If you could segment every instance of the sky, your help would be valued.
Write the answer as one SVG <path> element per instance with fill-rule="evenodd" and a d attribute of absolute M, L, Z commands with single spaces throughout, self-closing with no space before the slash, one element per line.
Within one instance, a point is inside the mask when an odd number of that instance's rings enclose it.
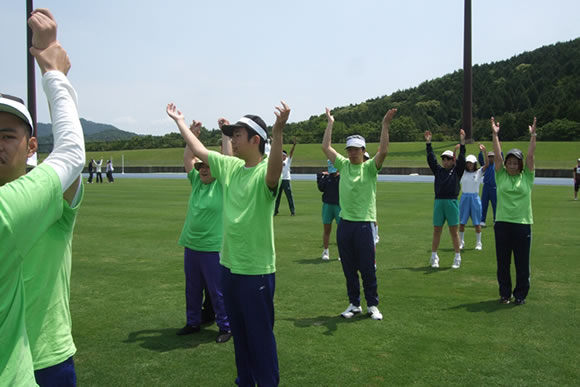
<path fill-rule="evenodd" d="M 79 96 L 80 116 L 88 120 L 115 125 L 120 129 L 142 134 L 162 135 L 178 129 L 165 112 L 166 105 L 173 101 L 189 121 L 200 120 L 208 129 L 217 128 L 217 119 L 224 116 L 233 123 L 244 114 L 258 114 L 271 126 L 275 120 L 274 109 L 283 99 L 292 108 L 289 122 L 301 121 L 323 113 L 326 106 L 331 108 L 355 104 L 411 87 L 463 68 L 463 0 L 357 0 L 297 0 L 284 2 L 267 0 L 223 1 L 175 0 L 153 1 L 106 0 L 94 1 L 36 0 L 33 6 L 50 8 L 58 23 L 58 39 L 69 54 L 72 65 L 69 77 Z M 580 0 L 474 0 L 472 8 L 473 65 L 503 60 L 539 47 L 580 37 Z M 20 96 L 26 101 L 26 48 L 25 1 L 10 0 L 2 3 L 0 31 L 3 38 L 0 66 L 0 92 Z M 51 122 L 37 69 L 38 122 Z"/>

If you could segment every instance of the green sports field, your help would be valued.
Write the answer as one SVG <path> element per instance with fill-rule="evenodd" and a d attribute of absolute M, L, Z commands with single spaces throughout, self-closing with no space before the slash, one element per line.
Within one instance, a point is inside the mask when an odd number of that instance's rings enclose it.
<path fill-rule="evenodd" d="M 277 250 L 276 332 L 282 386 L 366 386 L 437 385 L 574 386 L 580 381 L 579 246 L 578 225 L 580 202 L 572 201 L 572 187 L 535 186 L 533 194 L 534 219 L 532 257 L 532 285 L 526 306 L 498 305 L 493 234 L 491 227 L 483 229 L 483 251 L 474 251 L 474 229 L 468 226 L 462 268 L 450 270 L 453 254 L 449 233 L 443 235 L 440 251 L 441 269 L 429 268 L 433 185 L 424 183 L 379 183 L 377 189 L 380 242 L 377 248 L 378 279 L 383 321 L 373 321 L 365 315 L 346 320 L 338 317 L 348 304 L 344 278 L 338 260 L 333 228 L 330 262 L 321 261 L 321 199 L 314 182 L 293 182 L 297 215 L 291 218 L 283 198 L 280 215 L 274 218 Z M 235 371 L 233 343 L 215 344 L 217 328 L 214 324 L 191 336 L 179 337 L 174 333 L 185 324 L 185 310 L 182 248 L 176 243 L 183 224 L 189 190 L 186 180 L 128 179 L 118 178 L 114 184 L 87 185 L 75 232 L 71 295 L 73 331 L 78 351 L 75 357 L 79 386 L 233 386 Z"/>
<path fill-rule="evenodd" d="M 120 170 L 123 156 L 126 166 L 183 166 L 183 148 L 169 148 L 100 152 L 87 152 L 87 159 L 112 159 L 117 170 Z M 580 142 L 539 142 L 536 151 L 536 167 L 546 169 L 570 169 L 570 173 L 580 155 Z M 427 167 L 426 159 L 425 144 L 421 142 L 403 142 L 399 143 L 391 143 L 389 147 L 389 154 L 385 163 L 386 167 Z M 320 144 L 298 144 L 295 153 L 293 166 L 326 166 L 326 158 L 321 150 Z M 504 152 L 512 148 L 519 148 L 527 154 L 528 142 L 506 142 L 501 144 Z M 434 152 L 441 152 L 446 149 L 453 149 L 455 143 L 447 142 L 433 142 Z M 478 143 L 467 145 L 467 152 L 477 155 L 479 151 Z M 369 152 L 374 155 L 378 148 L 378 143 L 368 143 L 367 147 Z M 344 144 L 332 144 L 338 151 L 344 154 Z M 492 150 L 492 143 L 488 141 L 483 143 L 488 150 Z M 285 144 L 283 148 L 290 152 L 291 145 Z"/>

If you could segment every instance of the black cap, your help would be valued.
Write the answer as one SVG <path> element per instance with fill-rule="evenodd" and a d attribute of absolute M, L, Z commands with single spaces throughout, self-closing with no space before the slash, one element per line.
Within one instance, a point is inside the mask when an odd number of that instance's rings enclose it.
<path fill-rule="evenodd" d="M 522 151 L 516 148 L 514 148 L 507 152 L 507 153 L 505 158 L 506 162 L 509 156 L 513 156 L 517 158 L 519 160 L 523 160 L 523 155 Z"/>

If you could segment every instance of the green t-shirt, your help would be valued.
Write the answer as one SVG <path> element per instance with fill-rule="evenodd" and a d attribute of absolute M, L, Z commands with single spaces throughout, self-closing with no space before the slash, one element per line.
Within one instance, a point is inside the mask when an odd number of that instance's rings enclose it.
<path fill-rule="evenodd" d="M 514 176 L 510 176 L 504 166 L 498 171 L 496 171 L 497 201 L 496 221 L 507 222 L 521 224 L 533 224 L 531 193 L 535 175 L 535 172 L 530 171 L 526 165 L 520 174 Z"/>
<path fill-rule="evenodd" d="M 267 185 L 265 180 L 267 169 L 267 158 L 254 167 L 246 168 L 244 161 L 236 157 L 226 156 L 210 150 L 209 157 L 209 162 L 212 175 L 223 185 L 223 244 L 220 260 L 221 264 L 230 269 L 232 273 L 250 275 L 270 274 L 275 272 L 275 252 L 273 228 L 273 216 L 276 194 L 276 190 L 272 191 Z"/>
<path fill-rule="evenodd" d="M 72 324 L 69 303 L 73 232 L 84 189 L 82 183 L 79 188 L 78 199 L 73 208 L 63 199 L 63 214 L 40 238 L 25 257 L 23 264 L 23 273 L 26 307 L 26 326 L 35 370 L 47 368 L 63 362 L 75 354 L 76 350 L 72 336 Z"/>
<path fill-rule="evenodd" d="M 338 154 L 334 164 L 335 168 L 340 172 L 339 195 L 340 206 L 341 208 L 340 217 L 349 221 L 361 221 L 372 222 L 376 221 L 376 184 L 378 171 L 373 157 L 361 164 L 353 164 L 346 158 Z"/>
<path fill-rule="evenodd" d="M 22 262 L 31 247 L 40 237 L 62 214 L 62 190 L 59 177 L 49 165 L 42 164 L 30 172 L 30 173 L 0 187 L 0 386 L 26 386 L 35 385 L 33 366 L 25 324 L 25 312 L 24 289 L 22 274 Z"/>
<path fill-rule="evenodd" d="M 194 167 L 187 175 L 192 187 L 192 191 L 189 198 L 188 207 L 186 218 L 179 241 L 179 245 L 198 251 L 211 252 L 217 252 L 221 250 L 223 232 L 222 221 L 223 196 L 221 184 L 216 180 L 209 184 L 205 184 L 201 181 L 199 173 Z"/>

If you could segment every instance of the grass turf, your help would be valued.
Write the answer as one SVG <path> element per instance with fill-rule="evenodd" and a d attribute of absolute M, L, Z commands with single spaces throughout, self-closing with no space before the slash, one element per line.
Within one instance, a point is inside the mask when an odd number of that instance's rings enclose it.
<path fill-rule="evenodd" d="M 168 149 L 152 149 L 98 152 L 87 152 L 87 159 L 113 159 L 116 171 L 120 171 L 122 157 L 124 156 L 126 166 L 181 166 L 183 158 L 183 148 L 170 148 Z M 539 142 L 536 151 L 536 167 L 547 169 L 570 169 L 570 176 L 572 176 L 572 169 L 576 163 L 576 159 L 580 156 L 578 152 L 579 142 Z M 390 143 L 388 158 L 384 166 L 403 167 L 427 167 L 425 146 L 423 142 Z M 319 144 L 298 144 L 295 153 L 294 166 L 326 166 L 326 158 L 322 152 Z M 501 144 L 504 152 L 512 148 L 520 148 L 526 155 L 528 147 L 528 142 L 506 142 Z M 447 142 L 433 142 L 434 151 L 440 153 L 446 149 L 453 149 L 455 143 Z M 479 149 L 477 144 L 467 144 L 467 154 L 472 153 L 477 156 Z M 367 147 L 369 152 L 374 155 L 378 147 L 378 143 L 368 143 Z M 336 150 L 344 154 L 344 144 L 333 144 Z M 492 142 L 483 142 L 488 150 L 492 150 Z M 292 146 L 287 144 L 283 147 L 289 152 Z M 47 156 L 41 155 L 40 160 Z M 216 150 L 216 146 L 210 148 Z"/>
<path fill-rule="evenodd" d="M 297 216 L 291 218 L 284 198 L 279 215 L 274 218 L 277 250 L 276 333 L 282 386 L 392 385 L 472 385 L 549 386 L 578 385 L 579 372 L 578 242 L 577 221 L 580 217 L 580 203 L 571 201 L 572 187 L 535 186 L 533 194 L 534 213 L 531 290 L 526 306 L 498 305 L 493 232 L 490 226 L 483 231 L 483 251 L 474 251 L 475 238 L 472 226 L 466 229 L 466 248 L 461 269 L 450 270 L 453 254 L 449 234 L 444 230 L 440 251 L 441 270 L 429 268 L 433 190 L 431 183 L 378 183 L 377 194 L 380 242 L 377 248 L 378 282 L 384 321 L 373 321 L 365 315 L 346 320 L 338 317 L 348 304 L 344 278 L 338 260 L 333 226 L 330 262 L 321 261 L 321 199 L 314 182 L 293 182 Z M 179 337 L 174 334 L 185 322 L 184 282 L 182 248 L 176 244 L 184 220 L 189 189 L 186 180 L 117 179 L 115 184 L 87 185 L 75 232 L 71 294 L 73 333 L 78 351 L 75 357 L 79 386 L 127 385 L 174 386 L 186 385 L 211 386 L 233 385 L 235 370 L 233 343 L 215 344 L 216 325 L 208 326 L 195 335 Z"/>

